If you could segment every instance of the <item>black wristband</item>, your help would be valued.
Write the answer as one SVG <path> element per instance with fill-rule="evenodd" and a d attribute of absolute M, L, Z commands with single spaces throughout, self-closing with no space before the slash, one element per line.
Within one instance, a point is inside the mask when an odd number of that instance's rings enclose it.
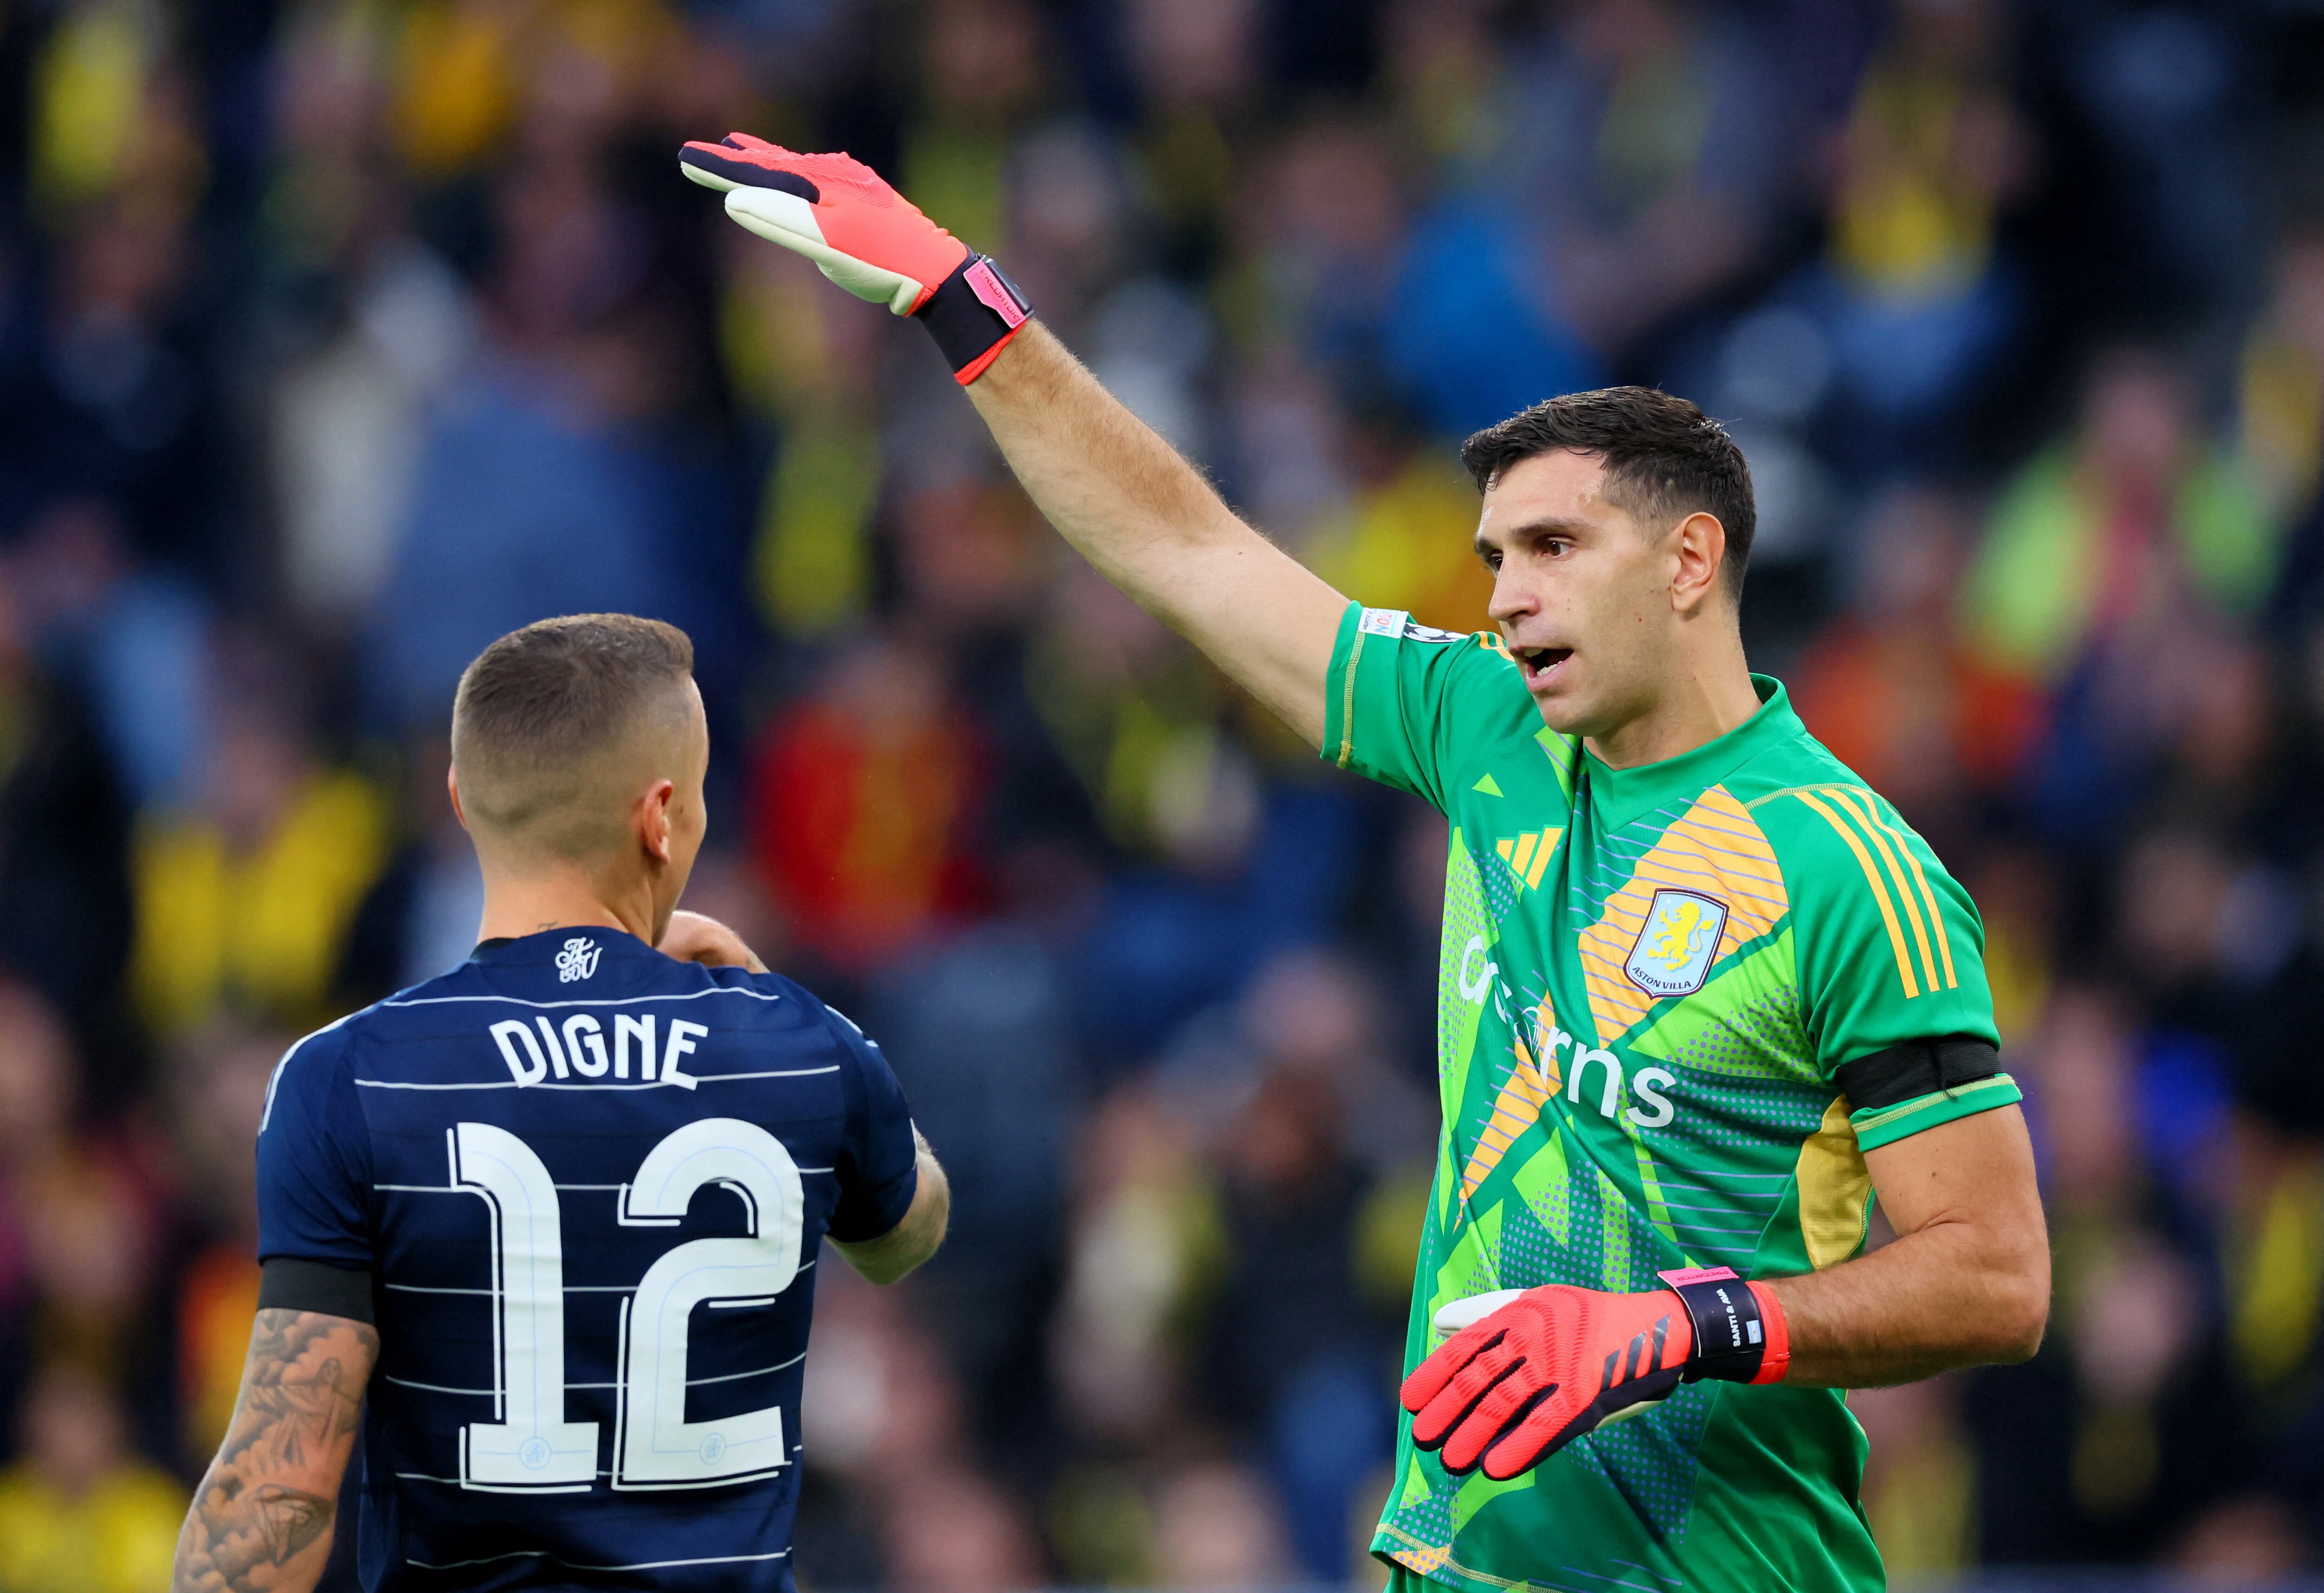
<path fill-rule="evenodd" d="M 1750 1383 L 1757 1376 L 1765 1357 L 1766 1337 L 1759 1302 L 1748 1284 L 1726 1266 L 1661 1273 L 1659 1279 L 1679 1297 L 1689 1313 L 1693 1331 L 1693 1346 L 1683 1379 L 1687 1382 L 1713 1379 Z"/>
<path fill-rule="evenodd" d="M 914 314 L 924 323 L 963 386 L 973 381 L 1031 314 L 1025 297 L 989 257 L 971 253 L 966 261 L 943 281 Z"/>

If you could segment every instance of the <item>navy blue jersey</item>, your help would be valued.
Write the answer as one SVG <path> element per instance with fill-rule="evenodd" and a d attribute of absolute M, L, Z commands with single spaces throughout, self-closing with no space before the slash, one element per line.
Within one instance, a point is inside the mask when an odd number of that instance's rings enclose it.
<path fill-rule="evenodd" d="M 819 1240 L 877 1238 L 901 1220 L 917 1188 L 915 1145 L 901 1091 L 881 1054 L 844 1017 L 786 979 L 678 962 L 618 930 L 558 930 L 488 945 L 457 971 L 367 1008 L 296 1045 L 275 1073 L 259 1136 L 260 1253 L 371 1272 L 381 1350 L 367 1400 L 358 1566 L 368 1590 L 612 1587 L 788 1590 L 802 1378 Z"/>

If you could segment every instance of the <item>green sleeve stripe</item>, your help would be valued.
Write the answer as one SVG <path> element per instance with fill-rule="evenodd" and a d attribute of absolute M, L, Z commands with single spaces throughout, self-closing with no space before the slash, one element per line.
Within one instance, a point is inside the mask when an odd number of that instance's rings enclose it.
<path fill-rule="evenodd" d="M 1860 1152 L 1873 1150 L 1950 1121 L 2018 1102 L 2023 1094 L 2009 1074 L 2001 1073 L 1950 1090 L 1933 1091 L 1888 1108 L 1853 1113 L 1850 1118 Z"/>

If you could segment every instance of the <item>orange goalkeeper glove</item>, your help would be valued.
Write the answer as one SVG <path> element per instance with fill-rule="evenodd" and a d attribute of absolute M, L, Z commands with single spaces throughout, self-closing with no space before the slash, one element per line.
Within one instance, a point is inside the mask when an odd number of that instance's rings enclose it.
<path fill-rule="evenodd" d="M 1024 297 L 990 259 L 975 253 L 926 216 L 868 167 L 844 153 L 799 153 L 737 132 L 718 143 L 689 142 L 678 152 L 682 172 L 698 184 L 724 192 L 726 213 L 745 229 L 807 257 L 830 279 L 859 298 L 887 305 L 896 315 L 916 317 L 929 329 L 963 386 L 980 376 L 1030 315 Z"/>
<path fill-rule="evenodd" d="M 1637 1413 L 1685 1383 L 1707 1377 L 1751 1383 L 1777 1382 L 1789 1366 L 1788 1336 L 1782 1310 L 1772 1293 L 1722 1268 L 1663 1273 L 1666 1289 L 1639 1294 L 1613 1294 L 1552 1285 L 1524 1292 L 1446 1340 L 1405 1379 L 1400 1395 L 1419 1448 L 1440 1451 L 1445 1470 L 1459 1475 L 1479 1469 L 1496 1480 L 1512 1478 L 1603 1423 Z"/>

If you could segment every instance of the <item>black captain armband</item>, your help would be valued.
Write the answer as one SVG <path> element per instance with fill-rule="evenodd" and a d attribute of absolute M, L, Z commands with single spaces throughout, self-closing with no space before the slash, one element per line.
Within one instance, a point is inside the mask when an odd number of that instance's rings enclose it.
<path fill-rule="evenodd" d="M 1836 1070 L 1836 1077 L 1852 1111 L 1883 1109 L 1929 1094 L 1947 1091 L 1995 1076 L 2002 1071 L 1997 1045 L 1969 1035 L 1909 1040 L 1844 1064 Z"/>
<path fill-rule="evenodd" d="M 376 1325 L 373 1275 L 368 1270 L 341 1267 L 299 1257 L 276 1256 L 263 1262 L 258 1309 L 281 1309 L 337 1316 L 368 1325 Z"/>

